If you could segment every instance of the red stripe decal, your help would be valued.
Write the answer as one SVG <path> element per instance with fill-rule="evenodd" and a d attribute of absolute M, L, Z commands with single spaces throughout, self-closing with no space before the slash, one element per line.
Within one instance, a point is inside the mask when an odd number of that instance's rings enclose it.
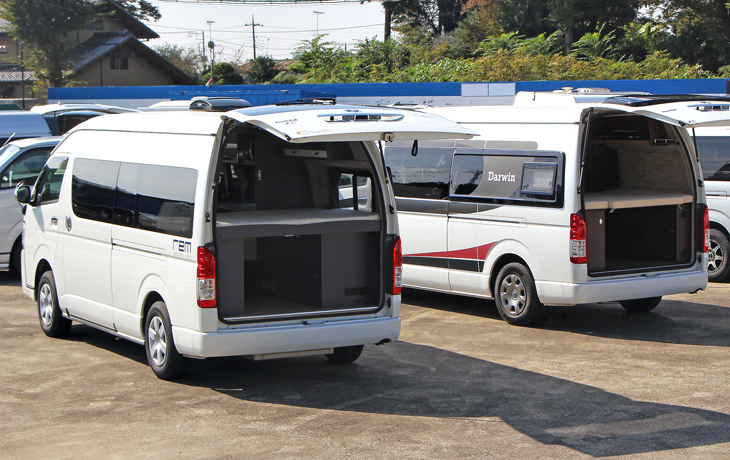
<path fill-rule="evenodd" d="M 406 254 L 403 256 L 414 257 L 448 258 L 483 260 L 491 248 L 496 242 L 492 242 L 484 245 L 457 250 L 438 252 L 411 254 Z"/>

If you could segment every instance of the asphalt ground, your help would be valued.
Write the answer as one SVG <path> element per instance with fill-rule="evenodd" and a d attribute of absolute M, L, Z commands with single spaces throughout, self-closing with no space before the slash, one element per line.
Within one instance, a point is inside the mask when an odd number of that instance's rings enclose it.
<path fill-rule="evenodd" d="M 143 348 L 75 322 L 67 339 L 50 339 L 39 328 L 35 304 L 22 294 L 19 281 L 0 271 L 0 459 L 22 459 L 522 459 L 636 458 L 641 459 L 730 459 L 730 363 L 730 284 L 711 284 L 706 292 L 667 297 L 654 312 L 632 315 L 615 303 L 550 308 L 545 322 L 534 328 L 513 327 L 500 320 L 493 304 L 480 300 L 408 290 L 404 293 L 402 338 L 395 344 L 366 347 L 360 359 L 351 365 L 337 366 L 320 357 L 252 362 L 240 357 L 194 361 L 185 379 L 174 382 L 158 381 L 147 365 Z"/>

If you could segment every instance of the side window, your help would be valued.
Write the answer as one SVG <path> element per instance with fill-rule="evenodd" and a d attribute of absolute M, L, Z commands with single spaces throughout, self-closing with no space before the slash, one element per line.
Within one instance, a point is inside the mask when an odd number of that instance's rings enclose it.
<path fill-rule="evenodd" d="M 22 154 L 11 163 L 0 175 L 0 189 L 14 188 L 22 182 L 27 185 L 31 185 L 35 182 L 53 147 L 44 147 L 42 148 L 32 149 Z"/>
<path fill-rule="evenodd" d="M 78 159 L 74 163 L 73 170 L 72 193 L 72 206 L 74 214 L 79 217 L 102 222 L 111 223 L 114 204 L 115 191 L 120 162 L 98 160 Z"/>
<path fill-rule="evenodd" d="M 703 174 L 704 180 L 721 181 L 730 181 L 730 137 L 724 136 L 696 136 L 696 143 Z"/>
<path fill-rule="evenodd" d="M 424 145 L 419 147 L 416 157 L 411 154 L 411 146 L 405 147 L 397 146 L 387 147 L 385 151 L 385 159 L 393 174 L 393 189 L 396 196 L 433 199 L 444 199 L 448 197 L 449 177 L 451 166 L 453 147 L 453 142 L 451 147 L 432 147 Z"/>
<path fill-rule="evenodd" d="M 562 154 L 555 152 L 539 152 L 540 154 L 520 152 L 464 149 L 458 150 L 454 157 L 450 192 L 452 199 L 469 201 L 474 200 L 488 200 L 492 202 L 512 202 L 516 204 L 559 204 L 562 200 Z"/>
<path fill-rule="evenodd" d="M 163 166 L 142 165 L 138 181 L 136 201 L 136 214 L 137 218 L 136 227 L 144 229 L 188 238 L 192 237 L 194 204 L 197 180 L 197 171 L 193 169 Z"/>
<path fill-rule="evenodd" d="M 35 197 L 34 202 L 39 205 L 56 201 L 59 199 L 60 191 L 63 178 L 65 172 L 68 159 L 64 157 L 50 158 L 42 170 L 39 178 L 35 186 L 34 191 Z"/>
<path fill-rule="evenodd" d="M 354 173 L 341 173 L 338 182 L 338 206 L 330 206 L 364 212 L 373 212 L 373 182 L 368 174 Z"/>

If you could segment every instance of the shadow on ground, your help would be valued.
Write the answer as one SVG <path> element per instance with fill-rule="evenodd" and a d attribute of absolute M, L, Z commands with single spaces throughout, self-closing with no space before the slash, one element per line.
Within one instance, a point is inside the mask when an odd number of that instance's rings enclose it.
<path fill-rule="evenodd" d="M 730 347 L 730 308 L 721 306 L 665 299 L 654 311 L 643 313 L 628 312 L 616 302 L 559 307 L 546 307 L 543 321 L 534 326 L 536 328 L 624 340 L 693 345 Z M 413 290 L 405 290 L 403 296 L 403 303 L 421 307 L 477 316 L 502 321 L 492 301 L 483 299 Z"/>
<path fill-rule="evenodd" d="M 352 365 L 339 366 L 331 364 L 322 357 L 314 357 L 255 362 L 239 357 L 193 361 L 187 376 L 176 383 L 183 385 L 209 389 L 239 400 L 327 410 L 424 417 L 484 419 L 484 423 L 492 423 L 497 418 L 541 443 L 566 446 L 582 453 L 598 457 L 633 454 L 711 445 L 730 442 L 730 415 L 701 409 L 633 400 L 591 386 L 498 364 L 427 346 L 398 342 L 381 347 L 368 346 L 360 359 Z M 76 324 L 67 340 L 87 343 L 146 365 L 143 347 L 124 341 L 118 341 L 105 333 Z"/>

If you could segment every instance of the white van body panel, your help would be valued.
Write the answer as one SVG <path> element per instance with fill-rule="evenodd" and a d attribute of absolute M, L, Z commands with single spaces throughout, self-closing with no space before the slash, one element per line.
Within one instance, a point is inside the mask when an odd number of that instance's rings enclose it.
<path fill-rule="evenodd" d="M 607 194 L 602 206 L 597 192 L 592 195 L 589 209 L 606 209 L 607 215 L 613 216 L 614 208 L 659 207 L 675 203 L 684 204 L 686 211 L 695 214 L 688 206 L 705 203 L 705 189 L 699 185 L 701 174 L 689 133 L 682 126 L 728 123 L 727 116 L 710 111 L 704 103 L 675 103 L 646 107 L 635 107 L 597 102 L 579 104 L 572 97 L 554 95 L 561 103 L 532 102 L 524 96 L 512 107 L 454 107 L 426 108 L 422 110 L 453 120 L 479 133 L 474 139 L 453 142 L 454 155 L 499 155 L 500 150 L 515 155 L 564 155 L 562 188 L 564 192 L 560 206 L 519 206 L 498 201 L 460 201 L 453 196 L 440 199 L 415 198 L 410 195 L 397 195 L 404 250 L 404 285 L 493 299 L 492 284 L 505 261 L 518 261 L 526 265 L 533 277 L 540 302 L 550 305 L 569 305 L 583 303 L 640 299 L 685 292 L 694 292 L 707 286 L 707 274 L 703 266 L 705 257 L 700 253 L 684 260 L 682 268 L 667 267 L 661 270 L 622 270 L 590 276 L 586 264 L 570 263 L 570 215 L 586 211 L 580 187 L 586 120 L 634 114 L 671 125 L 677 138 L 676 142 L 643 148 L 646 160 L 661 164 L 663 155 L 669 152 L 685 169 L 677 173 L 680 190 L 676 192 L 660 190 L 658 194 L 613 196 Z M 495 180 L 520 180 L 520 171 L 493 171 Z M 386 147 L 386 159 L 393 170 L 395 183 L 399 184 L 398 169 L 391 162 L 390 147 Z M 607 142 L 618 151 L 632 148 L 630 142 L 626 144 Z M 448 207 L 448 212 L 427 213 L 428 208 Z M 485 162 L 481 184 L 492 173 Z M 391 147 L 405 149 L 403 143 Z M 421 143 L 421 149 L 428 148 L 428 143 Z M 661 188 L 660 183 L 648 187 Z"/>
<path fill-rule="evenodd" d="M 707 202 L 710 209 L 710 220 L 720 225 L 725 229 L 726 233 L 730 234 L 730 181 L 724 180 L 717 180 L 705 179 L 706 188 Z M 727 140 L 727 144 L 726 151 L 730 151 L 730 128 L 726 127 L 702 127 L 694 130 L 695 134 L 698 138 L 710 137 L 711 138 L 723 138 Z M 704 161 L 702 152 L 700 152 L 701 161 Z"/>
<path fill-rule="evenodd" d="M 296 118 L 321 123 L 320 113 L 342 110 L 378 115 L 378 109 L 329 106 L 323 108 L 257 108 L 224 114 L 183 112 L 118 114 L 93 118 L 72 129 L 48 163 L 68 157 L 58 202 L 27 206 L 28 245 L 24 255 L 23 290 L 33 298 L 38 280 L 44 270 L 53 270 L 63 315 L 141 344 L 145 341 L 144 320 L 151 303 L 161 299 L 167 307 L 176 347 L 182 355 L 200 357 L 272 354 L 336 348 L 397 340 L 400 329 L 400 295 L 390 293 L 388 267 L 399 232 L 391 186 L 378 147 L 368 139 L 430 137 L 435 131 L 454 137 L 469 137 L 470 130 L 434 116 L 387 109 L 394 121 L 337 122 L 331 132 L 304 133 L 309 125 L 301 122 L 295 135 L 304 150 L 309 141 L 333 157 L 312 158 L 291 153 L 280 139 L 289 128 L 278 129 L 277 121 Z M 301 255 L 311 250 L 307 242 L 322 241 L 320 264 L 324 281 L 321 306 L 278 300 L 274 307 L 259 298 L 251 298 L 250 308 L 271 308 L 274 312 L 236 314 L 239 304 L 223 305 L 222 291 L 243 293 L 250 273 L 267 279 L 258 283 L 273 291 L 275 282 L 290 279 L 277 273 L 284 268 L 306 272 L 317 265 Z M 275 167 L 284 164 L 307 168 L 305 174 L 311 177 L 313 206 L 266 202 L 286 187 L 264 188 L 276 178 Z M 198 307 L 198 250 L 216 251 L 216 307 Z M 255 164 L 256 202 L 244 201 L 245 167 Z M 365 266 L 353 266 L 350 258 L 336 254 L 344 246 Z M 333 190 L 322 191 L 335 179 L 328 179 L 326 166 L 338 174 Z M 155 212 L 144 207 L 148 198 L 163 202 Z M 230 190 L 241 194 L 237 201 L 225 201 L 222 195 Z M 276 244 L 293 244 L 294 254 L 276 248 Z M 324 206 L 333 192 L 339 198 L 334 207 Z M 284 262 L 268 262 L 268 256 L 281 257 Z M 296 287 L 279 286 L 297 295 Z M 94 208 L 112 198 L 107 208 Z M 280 174 L 278 179 L 302 179 Z M 247 263 L 259 264 L 250 272 Z"/>

